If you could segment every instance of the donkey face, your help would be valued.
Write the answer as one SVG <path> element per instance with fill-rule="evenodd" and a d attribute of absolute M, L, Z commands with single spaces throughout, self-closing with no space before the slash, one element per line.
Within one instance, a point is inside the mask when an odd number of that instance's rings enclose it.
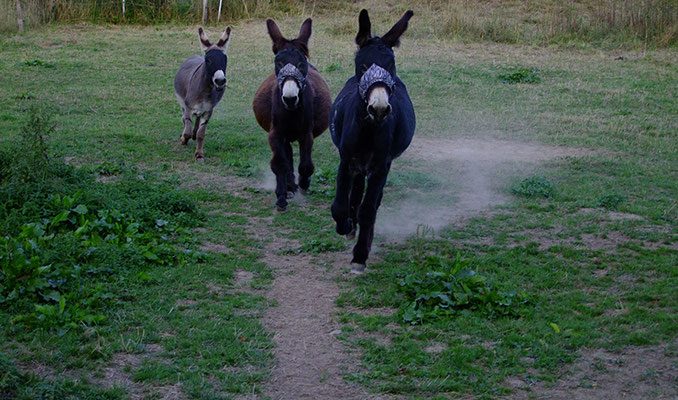
<path fill-rule="evenodd" d="M 227 58 L 226 53 L 230 39 L 231 28 L 227 27 L 219 40 L 216 44 L 211 43 L 201 27 L 199 30 L 200 43 L 205 54 L 205 79 L 211 82 L 218 91 L 224 90 L 226 82 L 225 74 L 227 63 Z"/>
<path fill-rule="evenodd" d="M 359 93 L 366 104 L 368 114 L 373 121 L 380 123 L 391 113 L 390 97 L 394 88 L 396 72 L 393 48 L 398 46 L 400 37 L 407 28 L 409 19 L 414 15 L 411 10 L 406 12 L 404 16 L 382 37 L 371 37 L 371 24 L 367 10 L 363 9 L 359 16 L 359 29 L 356 39 L 356 43 L 359 47 L 355 57 L 355 75 L 359 82 Z"/>
<path fill-rule="evenodd" d="M 301 95 L 306 85 L 306 80 L 308 72 L 308 41 L 311 34 L 312 24 L 312 20 L 309 18 L 302 24 L 299 35 L 296 39 L 289 40 L 283 37 L 281 32 L 276 23 L 272 19 L 267 20 L 267 26 L 269 34 L 273 42 L 273 51 L 275 55 L 275 73 L 277 77 L 282 103 L 286 109 L 293 110 L 299 107 Z"/>

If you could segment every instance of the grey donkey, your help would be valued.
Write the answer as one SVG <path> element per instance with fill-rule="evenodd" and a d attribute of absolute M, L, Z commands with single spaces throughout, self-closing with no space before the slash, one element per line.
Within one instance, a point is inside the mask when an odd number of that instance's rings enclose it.
<path fill-rule="evenodd" d="M 227 64 L 226 52 L 230 41 L 231 28 L 227 27 L 216 44 L 210 42 L 202 27 L 199 27 L 199 37 L 204 56 L 194 55 L 183 62 L 175 76 L 174 83 L 175 93 L 183 112 L 182 119 L 184 128 L 181 137 L 181 144 L 186 145 L 190 139 L 198 139 L 195 154 L 196 161 L 204 161 L 203 147 L 207 125 L 214 109 L 223 96 L 226 83 L 225 73 Z M 195 115 L 194 125 L 192 119 Z"/>

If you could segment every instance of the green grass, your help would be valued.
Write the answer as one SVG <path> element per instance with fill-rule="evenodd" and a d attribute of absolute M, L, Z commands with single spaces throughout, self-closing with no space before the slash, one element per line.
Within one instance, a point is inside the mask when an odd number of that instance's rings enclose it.
<path fill-rule="evenodd" d="M 397 53 L 398 68 L 416 107 L 419 137 L 528 141 L 589 149 L 543 164 L 529 174 L 508 172 L 498 178 L 507 197 L 513 184 L 536 174 L 557 189 L 555 196 L 519 196 L 493 214 L 478 216 L 431 236 L 423 233 L 398 244 L 379 243 L 367 275 L 348 281 L 339 302 L 345 327 L 341 338 L 358 349 L 362 368 L 347 378 L 378 392 L 399 393 L 416 398 L 441 398 L 455 392 L 489 399 L 510 392 L 503 380 L 509 375 L 532 381 L 550 381 L 585 348 L 617 349 L 671 342 L 678 335 L 677 304 L 678 153 L 677 56 L 674 50 L 654 50 L 616 62 L 616 55 L 601 50 L 538 48 L 490 44 L 461 44 L 430 38 L 415 18 Z M 177 386 L 191 398 L 222 398 L 258 390 L 272 368 L 271 335 L 258 320 L 269 305 L 264 296 L 273 274 L 260 260 L 266 245 L 247 229 L 252 219 L 273 216 L 270 228 L 300 242 L 298 247 L 282 251 L 314 253 L 321 263 L 336 253 L 349 263 L 349 250 L 335 233 L 329 212 L 338 157 L 326 132 L 314 145 L 316 172 L 306 204 L 291 202 L 289 212 L 275 215 L 273 190 L 261 189 L 270 156 L 266 137 L 253 119 L 250 100 L 261 79 L 272 70 L 272 56 L 262 20 L 235 24 L 229 59 L 227 92 L 207 128 L 205 165 L 194 164 L 192 143 L 185 149 L 177 144 L 181 128 L 179 108 L 172 92 L 172 76 L 182 60 L 198 51 L 194 29 L 165 26 L 148 27 L 47 26 L 23 35 L 0 35 L 0 110 L 1 147 L 21 146 L 20 133 L 31 105 L 40 105 L 56 124 L 48 143 L 56 161 L 73 164 L 94 195 L 147 213 L 151 208 L 130 181 L 183 193 L 205 217 L 196 231 L 190 224 L 178 244 L 194 250 L 207 241 L 225 246 L 230 252 L 212 252 L 179 265 L 150 267 L 112 275 L 111 287 L 122 304 L 101 310 L 107 321 L 55 335 L 51 331 L 4 323 L 0 324 L 0 361 L 21 391 L 56 390 L 78 398 L 129 398 L 130 386 L 102 391 L 101 378 L 118 359 L 134 360 L 120 369 L 128 385 L 157 388 Z M 494 316 L 469 310 L 411 327 L 398 315 L 363 315 L 360 310 L 380 307 L 399 309 L 406 300 L 396 285 L 407 273 L 416 273 L 421 256 L 453 257 L 459 252 L 483 275 L 507 289 L 524 291 L 530 300 L 518 316 Z M 336 95 L 352 70 L 354 29 L 337 29 L 338 20 L 315 19 L 311 58 Z M 385 204 L 406 196 L 408 191 L 435 192 L 446 184 L 439 171 L 426 170 L 416 159 L 398 159 L 385 194 Z M 539 72 L 539 84 L 504 85 L 497 76 L 522 68 Z M 253 272 L 255 292 L 234 287 L 236 270 Z M 297 32 L 299 17 L 281 20 L 282 32 Z M 375 17 L 375 31 L 382 34 L 389 26 Z M 234 176 L 248 183 L 245 189 L 231 185 Z M 0 306 L 0 319 L 9 320 L 12 312 Z M 30 373 L 40 368 L 51 372 L 39 378 Z M 20 226 L 20 216 L 2 226 Z M 128 202 L 123 187 L 135 193 Z"/>

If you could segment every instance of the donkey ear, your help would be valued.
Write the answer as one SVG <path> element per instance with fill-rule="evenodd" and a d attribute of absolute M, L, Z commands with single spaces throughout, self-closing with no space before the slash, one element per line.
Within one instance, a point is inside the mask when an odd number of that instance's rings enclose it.
<path fill-rule="evenodd" d="M 199 37 L 201 45 L 203 52 L 206 52 L 212 45 L 212 44 L 209 40 L 202 27 L 200 27 L 198 31 L 199 31 Z"/>
<path fill-rule="evenodd" d="M 278 26 L 273 19 L 267 19 L 266 24 L 267 22 L 267 27 L 270 38 L 271 37 L 273 44 L 273 53 L 276 54 L 280 49 L 286 40 L 283 36 Z"/>
<path fill-rule="evenodd" d="M 227 49 L 230 42 L 231 28 L 229 25 L 222 34 L 216 45 L 222 52 L 226 53 Z"/>
<path fill-rule="evenodd" d="M 400 36 L 407 30 L 408 26 L 408 22 L 413 15 L 413 10 L 408 10 L 398 22 L 392 27 L 390 31 L 383 36 L 382 39 L 385 44 L 390 47 L 395 47 L 399 46 L 400 42 Z"/>
<path fill-rule="evenodd" d="M 312 20 L 313 19 L 309 18 L 302 23 L 299 34 L 298 39 L 306 44 L 307 44 L 312 32 Z"/>
<path fill-rule="evenodd" d="M 367 10 L 363 8 L 359 15 L 359 30 L 355 39 L 356 43 L 359 47 L 365 46 L 371 37 L 371 24 Z"/>

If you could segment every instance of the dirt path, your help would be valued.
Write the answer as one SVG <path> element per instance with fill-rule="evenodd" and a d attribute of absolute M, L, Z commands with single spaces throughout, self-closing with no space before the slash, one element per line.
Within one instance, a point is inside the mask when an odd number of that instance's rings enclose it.
<path fill-rule="evenodd" d="M 263 394 L 276 400 L 299 399 L 360 399 L 383 398 L 369 395 L 362 386 L 345 381 L 344 376 L 351 371 L 356 371 L 358 362 L 357 355 L 349 353 L 345 345 L 335 336 L 341 332 L 341 325 L 335 318 L 338 309 L 334 302 L 341 290 L 335 281 L 337 275 L 349 271 L 341 268 L 340 258 L 345 254 L 316 256 L 306 254 L 282 255 L 280 249 L 298 248 L 299 242 L 277 237 L 270 235 L 263 260 L 274 271 L 275 279 L 267 297 L 278 305 L 269 309 L 263 321 L 268 330 L 274 333 L 274 353 L 276 361 L 272 374 L 263 388 Z M 271 226 L 252 227 L 259 231 L 272 232 Z"/>

